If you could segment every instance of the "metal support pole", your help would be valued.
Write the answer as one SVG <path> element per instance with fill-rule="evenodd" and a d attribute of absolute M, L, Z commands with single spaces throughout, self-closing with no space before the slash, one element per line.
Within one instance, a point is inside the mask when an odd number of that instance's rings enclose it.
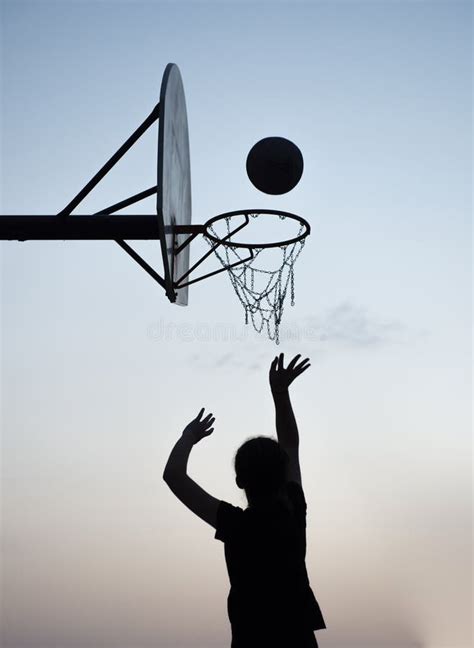
<path fill-rule="evenodd" d="M 152 195 L 156 194 L 158 186 L 154 186 L 110 206 L 92 215 L 72 215 L 66 219 L 56 215 L 30 215 L 0 216 L 0 240 L 115 240 L 123 238 L 130 239 L 159 239 L 158 219 L 156 215 L 112 215 L 116 211 L 122 209 Z"/>
<path fill-rule="evenodd" d="M 141 257 L 124 241 L 117 240 L 116 242 L 119 244 L 122 249 L 130 255 L 132 259 L 136 261 L 146 272 L 166 290 L 166 284 L 163 278 Z"/>
<path fill-rule="evenodd" d="M 0 240 L 16 240 L 20 241 L 33 240 L 112 240 L 116 241 L 124 239 L 137 240 L 160 239 L 157 215 L 131 215 L 127 214 L 119 215 L 98 214 L 94 215 L 74 215 L 64 218 L 54 215 L 12 215 L 0 216 Z"/>
<path fill-rule="evenodd" d="M 95 213 L 96 215 L 111 214 L 135 203 L 141 200 L 157 193 L 158 188 L 159 187 L 155 186 L 150 188 L 112 205 Z"/>
<path fill-rule="evenodd" d="M 121 158 L 141 136 L 159 117 L 159 104 L 157 104 L 153 110 L 143 123 L 138 128 L 93 177 L 75 197 L 57 216 L 65 217 L 69 215 Z"/>

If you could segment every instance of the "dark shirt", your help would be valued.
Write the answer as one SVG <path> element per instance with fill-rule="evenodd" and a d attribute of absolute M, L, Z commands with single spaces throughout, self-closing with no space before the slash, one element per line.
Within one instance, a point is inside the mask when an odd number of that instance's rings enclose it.
<path fill-rule="evenodd" d="M 233 638 L 239 637 L 244 641 L 250 636 L 254 638 L 260 632 L 266 637 L 270 631 L 291 636 L 292 632 L 326 628 L 320 608 L 310 586 L 305 563 L 306 549 L 306 503 L 302 487 L 297 482 L 288 482 L 284 491 L 277 499 L 250 506 L 244 510 L 221 500 L 218 508 L 215 538 L 224 542 L 225 556 L 230 583 L 230 589 L 227 605 Z"/>

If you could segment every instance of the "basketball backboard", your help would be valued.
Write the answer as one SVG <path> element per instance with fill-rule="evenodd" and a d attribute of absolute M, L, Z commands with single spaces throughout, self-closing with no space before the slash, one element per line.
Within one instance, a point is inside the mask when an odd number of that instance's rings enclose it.
<path fill-rule="evenodd" d="M 166 67 L 163 77 L 160 94 L 160 105 L 158 151 L 157 210 L 164 270 L 165 289 L 169 300 L 183 306 L 188 304 L 188 286 L 176 290 L 173 284 L 189 270 L 189 246 L 177 255 L 172 252 L 189 237 L 185 234 L 173 234 L 173 226 L 186 226 L 191 224 L 191 187 L 189 141 L 186 106 L 183 85 L 179 69 L 176 64 L 170 63 Z"/>

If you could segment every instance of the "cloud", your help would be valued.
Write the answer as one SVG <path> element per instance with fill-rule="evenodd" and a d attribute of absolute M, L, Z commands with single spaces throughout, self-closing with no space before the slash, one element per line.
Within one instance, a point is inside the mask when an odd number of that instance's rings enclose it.
<path fill-rule="evenodd" d="M 312 331 L 315 338 L 321 342 L 341 344 L 354 347 L 380 346 L 391 343 L 400 341 L 405 338 L 407 331 L 405 325 L 398 320 L 381 318 L 371 315 L 366 307 L 353 304 L 349 301 L 345 301 L 320 316 L 311 317 L 306 320 L 307 329 Z"/>
<path fill-rule="evenodd" d="M 231 353 L 227 353 L 222 355 L 221 355 L 215 360 L 214 365 L 214 366 L 219 367 L 225 366 L 231 364 L 233 364 L 234 359 L 233 358 L 233 354 Z"/>
<path fill-rule="evenodd" d="M 317 315 L 284 322 L 280 329 L 280 347 L 266 338 L 265 333 L 258 334 L 254 332 L 251 326 L 235 330 L 233 335 L 210 335 L 204 340 L 206 352 L 202 353 L 202 343 L 199 350 L 187 356 L 187 363 L 199 369 L 233 370 L 240 369 L 255 371 L 266 369 L 273 356 L 283 351 L 289 351 L 288 347 L 295 346 L 295 352 L 309 352 L 308 345 L 316 347 L 310 352 L 324 354 L 333 349 L 356 349 L 369 348 L 374 349 L 393 344 L 405 343 L 416 334 L 398 319 L 378 316 L 371 313 L 367 307 L 346 300 Z M 219 324 L 219 330 L 231 330 L 231 325 Z M 300 350 L 303 344 L 305 351 Z"/>

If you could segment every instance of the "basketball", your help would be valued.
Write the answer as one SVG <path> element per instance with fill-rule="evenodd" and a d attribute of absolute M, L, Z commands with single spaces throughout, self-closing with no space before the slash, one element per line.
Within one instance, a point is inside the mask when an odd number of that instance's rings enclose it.
<path fill-rule="evenodd" d="M 300 150 L 293 142 L 281 137 L 269 137 L 261 140 L 253 146 L 248 155 L 246 165 L 247 173 L 250 180 L 256 188 L 265 193 L 275 195 L 287 193 L 297 185 L 303 173 L 303 157 Z"/>

